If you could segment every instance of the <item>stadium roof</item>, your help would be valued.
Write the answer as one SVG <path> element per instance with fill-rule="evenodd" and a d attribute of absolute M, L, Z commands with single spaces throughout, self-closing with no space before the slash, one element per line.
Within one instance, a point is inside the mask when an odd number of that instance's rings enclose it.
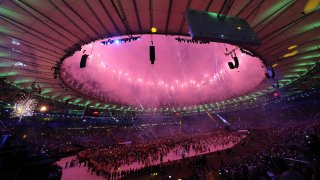
<path fill-rule="evenodd" d="M 188 29 L 184 16 L 184 10 L 191 9 L 220 13 L 225 3 L 232 3 L 230 9 L 225 12 L 228 15 L 246 19 L 263 43 L 258 46 L 250 46 L 244 47 L 258 54 L 265 64 L 274 68 L 281 88 L 301 86 L 300 79 L 305 85 L 306 78 L 311 81 L 307 86 L 314 86 L 319 82 L 318 67 L 320 52 L 320 14 L 318 1 L 296 0 L 239 0 L 235 1 L 191 0 L 83 0 L 63 0 L 59 1 L 47 0 L 1 0 L 0 6 L 0 75 L 5 81 L 19 89 L 30 89 L 33 82 L 40 86 L 42 90 L 40 96 L 59 101 L 65 101 L 82 106 L 87 105 L 102 109 L 135 110 L 142 110 L 137 107 L 131 107 L 115 102 L 106 102 L 93 97 L 86 96 L 76 91 L 63 82 L 60 77 L 54 78 L 54 72 L 52 68 L 67 54 L 80 47 L 95 40 L 131 34 L 150 34 L 151 28 L 156 26 L 157 34 L 181 36 L 189 36 Z M 271 84 L 267 84 L 263 81 L 255 90 L 240 96 L 218 102 L 214 102 L 213 106 L 251 99 L 274 90 Z"/>

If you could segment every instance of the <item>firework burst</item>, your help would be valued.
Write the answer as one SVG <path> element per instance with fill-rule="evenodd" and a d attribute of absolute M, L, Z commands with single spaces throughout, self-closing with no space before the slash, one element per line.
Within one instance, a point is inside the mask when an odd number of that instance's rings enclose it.
<path fill-rule="evenodd" d="M 33 97 L 27 96 L 23 96 L 16 102 L 13 108 L 13 110 L 11 114 L 11 117 L 20 117 L 20 119 L 27 116 L 32 116 L 34 112 L 34 110 L 38 102 L 36 101 L 38 100 L 31 98 Z"/>

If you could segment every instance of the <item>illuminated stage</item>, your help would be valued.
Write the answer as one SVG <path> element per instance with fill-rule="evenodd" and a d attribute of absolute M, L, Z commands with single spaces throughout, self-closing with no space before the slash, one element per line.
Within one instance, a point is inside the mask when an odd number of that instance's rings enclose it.
<path fill-rule="evenodd" d="M 151 65 L 149 58 L 149 47 L 151 44 L 151 35 L 143 35 L 141 39 L 131 42 L 106 45 L 101 44 L 101 40 L 87 45 L 83 46 L 82 51 L 77 52 L 63 62 L 61 74 L 62 78 L 68 86 L 81 93 L 106 102 L 112 102 L 132 106 L 156 108 L 166 106 L 184 106 L 217 101 L 239 96 L 255 89 L 265 77 L 264 75 L 265 71 L 261 66 L 262 62 L 257 58 L 252 57 L 242 53 L 235 46 L 221 43 L 200 44 L 181 42 L 176 41 L 174 36 L 153 35 L 153 43 L 156 49 L 156 60 L 154 65 Z M 240 65 L 238 69 L 229 69 L 228 62 L 234 62 L 230 56 L 226 56 L 226 47 L 229 51 L 236 49 L 236 54 L 239 60 Z M 80 69 L 79 66 L 84 49 L 89 56 L 86 67 Z"/>

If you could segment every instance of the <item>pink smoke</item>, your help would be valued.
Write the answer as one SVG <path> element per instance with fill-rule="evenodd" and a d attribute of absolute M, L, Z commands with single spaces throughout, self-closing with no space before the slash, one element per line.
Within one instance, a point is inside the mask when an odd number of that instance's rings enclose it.
<path fill-rule="evenodd" d="M 173 36 L 153 35 L 153 41 L 156 48 L 156 60 L 154 65 L 151 65 L 149 59 L 149 47 L 151 44 L 151 39 L 150 35 L 144 35 L 141 40 L 121 44 L 103 45 L 98 41 L 90 44 L 83 47 L 81 52 L 77 52 L 71 57 L 65 60 L 62 67 L 62 76 L 67 84 L 82 93 L 94 96 L 103 101 L 120 103 L 128 105 L 147 107 L 157 107 L 169 105 L 174 105 L 185 106 L 217 101 L 230 98 L 241 95 L 256 88 L 264 78 L 264 69 L 261 68 L 261 61 L 256 58 L 243 54 L 238 50 L 236 51 L 240 64 L 238 69 L 230 70 L 227 64 L 228 61 L 233 61 L 231 57 L 225 55 L 227 47 L 229 51 L 237 47 L 231 45 L 219 43 L 201 44 L 180 43 L 175 40 Z M 79 66 L 83 49 L 90 55 L 87 64 L 86 68 L 80 69 Z"/>

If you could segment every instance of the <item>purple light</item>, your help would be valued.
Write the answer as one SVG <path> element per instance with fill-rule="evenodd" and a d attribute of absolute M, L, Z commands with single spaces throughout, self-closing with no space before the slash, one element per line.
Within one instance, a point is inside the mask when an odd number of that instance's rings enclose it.
<path fill-rule="evenodd" d="M 74 64 L 78 64 L 82 54 L 80 51 L 65 60 L 62 65 L 62 71 L 69 71 L 70 77 L 61 77 L 67 79 L 71 78 L 83 87 L 78 90 L 85 94 L 94 94 L 98 99 L 105 98 L 103 100 L 121 103 L 121 104 L 148 107 L 160 107 L 168 105 L 192 105 L 229 99 L 239 96 L 255 89 L 265 77 L 265 73 L 260 60 L 250 56 L 238 56 L 240 64 L 238 71 L 231 71 L 227 64 L 229 57 L 225 56 L 225 46 L 219 43 L 201 44 L 195 44 L 179 43 L 173 36 L 153 35 L 153 40 L 157 48 L 157 62 L 154 66 L 150 66 L 148 46 L 150 45 L 150 38 L 147 36 L 137 41 L 132 41 L 129 43 L 122 43 L 121 46 L 95 46 L 92 53 L 93 59 L 81 73 L 79 68 Z M 85 45 L 82 50 L 91 51 L 90 45 Z M 109 44 L 118 44 L 122 42 L 117 39 Z M 228 49 L 234 49 L 233 45 L 226 45 Z M 108 64 L 108 68 L 103 68 L 102 63 Z M 235 52 L 241 54 L 240 49 Z"/>

